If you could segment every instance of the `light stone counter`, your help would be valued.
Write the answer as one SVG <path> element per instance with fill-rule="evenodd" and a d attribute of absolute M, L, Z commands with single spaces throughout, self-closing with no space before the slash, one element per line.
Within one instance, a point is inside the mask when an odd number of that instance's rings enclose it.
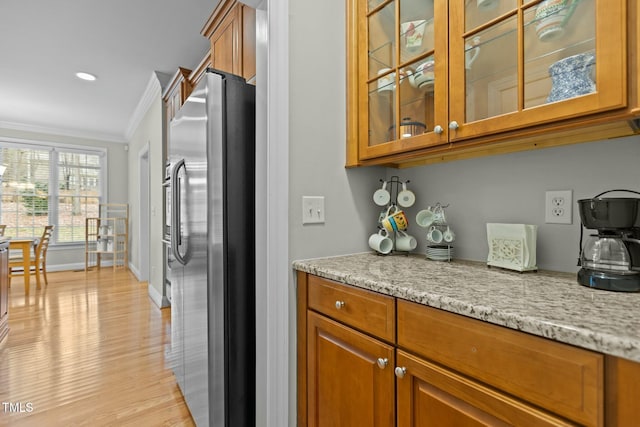
<path fill-rule="evenodd" d="M 483 263 L 461 261 L 443 262 L 427 260 L 424 255 L 405 255 L 378 256 L 372 252 L 352 255 L 295 261 L 293 267 L 298 270 L 347 284 L 404 299 L 588 349 L 640 362 L 640 294 L 612 292 L 587 288 L 577 284 L 575 274 L 548 272 L 521 273 L 488 267 Z"/>

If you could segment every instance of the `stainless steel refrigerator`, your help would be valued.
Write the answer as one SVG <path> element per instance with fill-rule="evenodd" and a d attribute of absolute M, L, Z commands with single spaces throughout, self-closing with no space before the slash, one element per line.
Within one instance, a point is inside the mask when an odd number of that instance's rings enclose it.
<path fill-rule="evenodd" d="M 171 122 L 169 138 L 166 194 L 170 216 L 167 247 L 167 277 L 171 285 L 172 367 L 193 418 L 198 426 L 242 427 L 255 425 L 255 115 L 255 88 L 240 77 L 209 69 Z"/>

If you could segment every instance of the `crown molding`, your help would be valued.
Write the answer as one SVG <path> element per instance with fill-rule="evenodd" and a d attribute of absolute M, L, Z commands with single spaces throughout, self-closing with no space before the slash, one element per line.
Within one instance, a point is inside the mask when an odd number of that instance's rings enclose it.
<path fill-rule="evenodd" d="M 125 141 L 130 141 L 141 122 L 151 106 L 162 94 L 162 89 L 160 81 L 155 72 L 152 72 L 149 80 L 144 92 L 135 109 L 129 121 L 129 123 L 125 132 L 124 137 Z"/>
<path fill-rule="evenodd" d="M 0 121 L 0 129 L 4 129 L 25 132 L 29 132 L 48 135 L 53 135 L 71 137 L 75 138 L 96 140 L 108 142 L 127 143 L 127 141 L 123 136 L 114 134 L 103 133 L 86 130 L 78 130 L 68 129 L 14 122 Z"/>

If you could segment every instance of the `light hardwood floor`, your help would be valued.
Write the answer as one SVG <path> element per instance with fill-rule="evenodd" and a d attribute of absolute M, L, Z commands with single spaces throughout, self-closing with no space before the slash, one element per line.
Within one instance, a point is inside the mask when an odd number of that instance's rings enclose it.
<path fill-rule="evenodd" d="M 0 426 L 194 426 L 170 368 L 168 354 L 170 343 L 170 311 L 158 309 L 148 297 L 147 282 L 138 282 L 132 274 L 123 268 L 115 272 L 109 268 L 101 271 L 48 273 L 49 284 L 38 291 L 33 285 L 30 295 L 25 297 L 22 281 L 14 279 L 10 290 L 9 335 L 0 345 Z"/>

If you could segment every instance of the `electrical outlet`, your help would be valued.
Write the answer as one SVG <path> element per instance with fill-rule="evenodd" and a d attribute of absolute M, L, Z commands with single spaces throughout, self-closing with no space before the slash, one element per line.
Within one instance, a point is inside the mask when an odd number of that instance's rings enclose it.
<path fill-rule="evenodd" d="M 572 190 L 561 190 L 559 191 L 547 191 L 545 195 L 545 223 L 566 224 L 572 224 Z"/>
<path fill-rule="evenodd" d="M 302 201 L 302 224 L 325 223 L 325 217 L 324 196 L 303 196 Z"/>

